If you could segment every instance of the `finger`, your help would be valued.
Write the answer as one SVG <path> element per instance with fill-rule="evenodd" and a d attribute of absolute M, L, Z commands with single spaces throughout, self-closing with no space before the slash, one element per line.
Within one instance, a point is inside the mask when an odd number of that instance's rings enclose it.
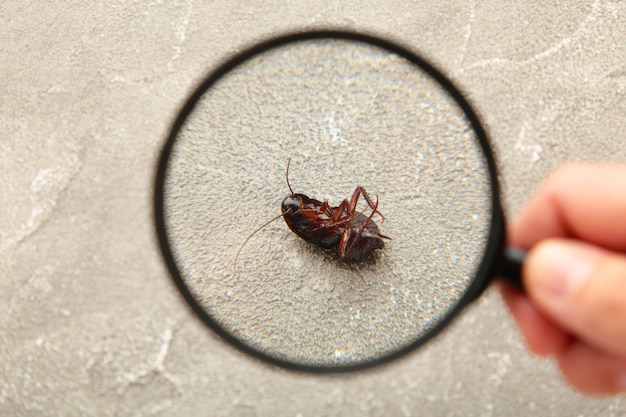
<path fill-rule="evenodd" d="M 578 239 L 616 251 L 626 251 L 626 177 L 626 165 L 610 165 L 574 164 L 563 167 L 549 176 L 537 194 L 524 209 L 517 219 L 511 225 L 508 232 L 510 241 L 513 245 L 528 248 L 542 240 L 551 237 L 569 237 Z"/>
<path fill-rule="evenodd" d="M 557 360 L 564 376 L 574 387 L 583 392 L 591 394 L 615 394 L 621 392 L 626 392 L 626 362 L 624 359 L 613 357 L 583 343 L 577 341 L 570 344 L 567 350 L 556 356 Z"/>
<path fill-rule="evenodd" d="M 527 296 L 505 284 L 500 283 L 499 287 L 504 300 L 521 330 L 523 335 L 530 350 L 538 355 L 545 356 L 554 355 L 563 351 L 572 340 L 570 335 L 543 314 Z"/>
<path fill-rule="evenodd" d="M 530 251 L 523 270 L 523 277 L 527 293 L 534 303 L 553 321 L 578 338 L 586 341 L 602 350 L 617 356 L 626 357 L 626 277 L 626 256 L 607 251 L 581 242 L 562 239 L 549 239 L 537 245 Z"/>
<path fill-rule="evenodd" d="M 510 308 L 531 350 L 540 355 L 553 355 L 557 360 L 564 376 L 577 389 L 588 394 L 612 394 L 626 391 L 626 361 L 606 354 L 579 341 L 574 339 L 542 314 L 530 300 L 525 295 L 505 284 L 500 282 L 499 286 L 506 303 Z"/>

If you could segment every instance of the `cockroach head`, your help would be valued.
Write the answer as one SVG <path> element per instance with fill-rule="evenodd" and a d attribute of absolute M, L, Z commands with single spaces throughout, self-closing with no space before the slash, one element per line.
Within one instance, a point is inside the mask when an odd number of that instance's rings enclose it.
<path fill-rule="evenodd" d="M 302 200 L 296 195 L 292 194 L 284 199 L 282 203 L 282 213 L 294 213 L 300 208 L 302 204 Z"/>

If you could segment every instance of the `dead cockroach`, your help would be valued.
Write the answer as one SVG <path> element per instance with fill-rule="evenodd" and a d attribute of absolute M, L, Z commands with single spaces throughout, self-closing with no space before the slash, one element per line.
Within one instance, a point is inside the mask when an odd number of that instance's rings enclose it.
<path fill-rule="evenodd" d="M 289 158 L 286 171 L 286 181 L 291 194 L 282 201 L 281 208 L 281 214 L 267 222 L 254 231 L 243 243 L 235 256 L 234 265 L 240 252 L 251 237 L 260 230 L 282 216 L 290 229 L 301 238 L 316 245 L 326 252 L 336 257 L 342 262 L 358 262 L 368 257 L 374 250 L 384 248 L 384 239 L 391 239 L 381 233 L 378 226 L 372 219 L 375 214 L 379 215 L 384 223 L 385 218 L 378 210 L 378 197 L 374 203 L 362 186 L 357 186 L 351 198 L 343 200 L 337 207 L 333 207 L 326 201 L 322 202 L 299 193 L 294 193 L 290 185 L 288 175 L 290 162 Z M 355 211 L 358 201 L 362 195 L 368 207 L 360 212 Z M 365 214 L 369 207 L 372 213 Z"/>

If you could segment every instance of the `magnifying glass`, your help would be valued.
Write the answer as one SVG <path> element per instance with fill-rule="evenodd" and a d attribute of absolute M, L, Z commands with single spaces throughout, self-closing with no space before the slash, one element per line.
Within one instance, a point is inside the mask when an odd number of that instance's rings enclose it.
<path fill-rule="evenodd" d="M 497 275 L 520 287 L 521 252 L 504 248 L 505 230 L 495 164 L 485 131 L 467 101 L 446 77 L 416 54 L 392 42 L 364 34 L 320 31 L 287 35 L 258 44 L 234 56 L 210 74 L 188 100 L 173 125 L 159 163 L 155 193 L 155 217 L 160 245 L 169 270 L 185 299 L 205 323 L 233 345 L 257 357 L 285 367 L 311 371 L 342 371 L 360 369 L 389 361 L 415 349 L 443 329 L 462 308 L 477 297 Z M 308 233 L 322 233 L 322 238 L 303 240 L 291 230 L 287 217 L 308 208 L 314 211 Z M 383 238 L 368 250 L 354 252 L 374 230 Z M 301 194 L 317 203 L 288 203 Z"/>

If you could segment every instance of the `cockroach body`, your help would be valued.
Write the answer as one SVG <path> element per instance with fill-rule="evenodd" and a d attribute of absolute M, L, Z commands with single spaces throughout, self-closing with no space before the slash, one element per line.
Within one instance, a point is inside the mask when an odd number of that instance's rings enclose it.
<path fill-rule="evenodd" d="M 384 239 L 391 239 L 381 233 L 378 226 L 372 219 L 375 214 L 379 215 L 384 223 L 385 218 L 378 210 L 378 197 L 374 203 L 362 186 L 357 186 L 350 200 L 345 199 L 337 207 L 333 207 L 326 201 L 322 202 L 299 193 L 294 193 L 290 185 L 288 175 L 290 162 L 289 158 L 286 171 L 286 181 L 291 194 L 284 199 L 281 205 L 281 214 L 258 228 L 244 241 L 235 257 L 234 266 L 242 248 L 254 234 L 275 220 L 282 216 L 290 229 L 297 235 L 306 241 L 316 245 L 342 262 L 357 262 L 369 257 L 374 250 L 384 248 Z M 356 208 L 358 201 L 362 195 L 368 206 L 362 211 L 357 213 Z M 366 215 L 368 208 L 372 211 Z"/>
<path fill-rule="evenodd" d="M 316 245 L 326 252 L 336 257 L 343 262 L 358 262 L 368 257 L 374 250 L 384 248 L 384 239 L 390 239 L 386 236 L 382 235 L 377 224 L 371 219 L 376 212 L 384 219 L 381 213 L 377 211 L 378 199 L 374 204 L 363 187 L 358 186 L 349 201 L 344 199 L 338 207 L 331 207 L 327 201 L 321 202 L 305 195 L 293 193 L 284 199 L 281 206 L 283 218 L 290 229 L 301 238 Z M 356 206 L 360 196 L 364 197 L 371 211 L 369 215 L 356 212 Z"/>

